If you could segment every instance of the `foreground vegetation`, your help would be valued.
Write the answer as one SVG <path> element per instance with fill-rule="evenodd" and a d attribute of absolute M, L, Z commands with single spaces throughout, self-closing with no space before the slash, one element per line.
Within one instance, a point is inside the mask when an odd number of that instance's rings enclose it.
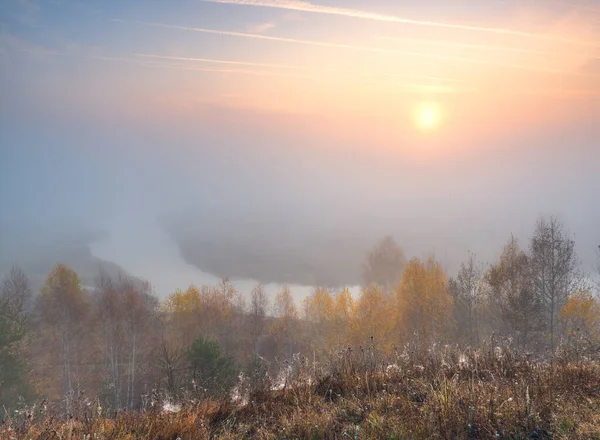
<path fill-rule="evenodd" d="M 492 342 L 479 350 L 460 351 L 455 347 L 433 348 L 422 354 L 414 354 L 409 347 L 389 358 L 372 348 L 354 349 L 349 347 L 331 355 L 326 363 L 316 365 L 309 359 L 297 357 L 288 366 L 286 376 L 270 380 L 268 376 L 241 379 L 231 395 L 198 400 L 188 397 L 175 401 L 158 396 L 139 411 L 120 412 L 102 408 L 98 402 L 79 401 L 70 417 L 55 413 L 51 407 L 39 406 L 20 411 L 17 416 L 5 421 L 0 430 L 1 438 L 30 439 L 191 439 L 209 438 L 242 439 L 345 438 L 356 439 L 489 438 L 512 439 L 600 439 L 600 363 L 589 357 L 563 352 L 551 362 L 532 359 L 531 355 L 519 354 L 505 346 L 500 347 Z"/>

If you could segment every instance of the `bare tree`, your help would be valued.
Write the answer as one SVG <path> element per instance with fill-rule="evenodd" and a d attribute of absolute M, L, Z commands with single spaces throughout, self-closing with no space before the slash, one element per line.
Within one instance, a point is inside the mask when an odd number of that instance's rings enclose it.
<path fill-rule="evenodd" d="M 96 319 L 98 323 L 103 344 L 104 366 L 109 379 L 107 385 L 111 393 L 112 403 L 117 407 L 131 408 L 135 406 L 139 392 L 137 373 L 140 368 L 139 359 L 148 340 L 152 335 L 153 312 L 157 307 L 157 301 L 150 293 L 151 289 L 148 283 L 139 284 L 121 273 L 116 280 L 111 279 L 107 274 L 101 273 L 97 280 Z"/>
<path fill-rule="evenodd" d="M 293 351 L 295 333 L 297 329 L 298 319 L 298 312 L 293 297 L 289 288 L 285 285 L 277 295 L 275 300 L 274 309 L 275 313 L 278 318 L 272 327 L 271 330 L 278 340 L 287 340 L 288 346 L 288 359 L 291 359 Z"/>
<path fill-rule="evenodd" d="M 600 247 L 599 245 L 596 251 L 597 257 L 597 267 L 596 265 L 597 277 L 596 282 L 597 290 L 600 291 Z"/>
<path fill-rule="evenodd" d="M 119 289 L 122 296 L 122 303 L 124 307 L 124 314 L 126 333 L 128 337 L 129 355 L 128 381 L 126 395 L 126 408 L 133 408 L 137 394 L 136 381 L 136 375 L 138 359 L 140 352 L 141 341 L 140 340 L 148 326 L 150 319 L 151 311 L 154 306 L 150 293 L 150 287 L 149 283 L 144 283 L 139 287 L 134 284 L 131 278 L 121 275 L 119 278 Z"/>
<path fill-rule="evenodd" d="M 456 278 L 449 281 L 450 289 L 454 299 L 454 309 L 459 331 L 472 346 L 479 342 L 479 330 L 478 307 L 481 301 L 484 289 L 483 272 L 482 265 L 476 261 L 476 256 L 470 253 L 467 263 L 462 263 Z"/>
<path fill-rule="evenodd" d="M 168 394 L 173 397 L 178 396 L 183 386 L 186 367 L 184 357 L 184 349 L 180 346 L 172 346 L 163 338 L 160 345 L 160 350 L 157 359 L 158 366 L 163 385 Z"/>
<path fill-rule="evenodd" d="M 32 299 L 32 293 L 27 276 L 20 268 L 13 266 L 9 272 L 2 281 L 0 288 L 0 303 L 4 306 L 6 311 L 10 314 L 11 319 L 20 321 L 24 318 L 24 314 L 30 311 Z"/>
<path fill-rule="evenodd" d="M 501 321 L 503 333 L 510 335 L 516 335 L 521 346 L 526 348 L 531 340 L 531 333 L 540 330 L 541 316 L 541 300 L 534 288 L 531 258 L 525 252 L 521 250 L 515 238 L 511 237 L 503 250 L 498 263 L 492 266 L 486 275 L 486 279 L 490 289 L 490 301 Z"/>
<path fill-rule="evenodd" d="M 258 341 L 264 330 L 266 322 L 266 317 L 268 306 L 268 298 L 261 284 L 258 284 L 251 292 L 249 308 L 247 315 L 255 354 L 258 354 Z"/>
<path fill-rule="evenodd" d="M 403 270 L 406 264 L 406 259 L 404 253 L 392 236 L 386 236 L 379 242 L 367 256 L 363 268 L 363 279 L 365 286 L 376 284 L 382 286 L 389 293 L 397 286 L 401 279 Z"/>
<path fill-rule="evenodd" d="M 550 348 L 554 349 L 560 311 L 572 293 L 576 292 L 582 286 L 582 277 L 578 267 L 578 260 L 575 250 L 575 244 L 573 239 L 569 238 L 562 223 L 552 216 L 551 218 L 539 220 L 530 244 L 532 264 L 534 289 L 541 299 L 547 328 L 550 334 Z"/>
<path fill-rule="evenodd" d="M 117 284 L 104 272 L 100 272 L 96 282 L 96 293 L 95 316 L 102 343 L 103 359 L 106 377 L 106 385 L 111 394 L 111 404 L 118 408 L 121 408 L 122 382 L 122 364 L 126 355 L 125 338 L 122 315 L 124 311 L 120 303 L 120 297 Z"/>

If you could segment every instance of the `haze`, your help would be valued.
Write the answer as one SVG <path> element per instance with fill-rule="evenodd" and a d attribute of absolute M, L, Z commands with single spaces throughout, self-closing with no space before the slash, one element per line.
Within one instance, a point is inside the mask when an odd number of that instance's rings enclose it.
<path fill-rule="evenodd" d="M 152 2 L 7 1 L 0 3 L 0 273 L 16 263 L 40 282 L 56 262 L 70 264 L 88 284 L 103 262 L 111 262 L 136 277 L 149 280 L 161 298 L 191 283 L 211 283 L 223 276 L 232 277 L 243 291 L 256 282 L 295 285 L 294 295 L 305 295 L 311 286 L 357 286 L 361 281 L 361 263 L 367 250 L 384 235 L 392 234 L 408 255 L 435 256 L 452 273 L 472 250 L 484 261 L 492 261 L 511 234 L 526 239 L 540 216 L 557 215 L 575 235 L 583 269 L 592 271 L 600 238 L 600 141 L 600 8 L 594 1 L 488 1 L 430 0 L 422 2 L 247 0 Z M 415 123 L 420 107 L 429 103 L 444 114 L 425 113 L 425 131 Z"/>

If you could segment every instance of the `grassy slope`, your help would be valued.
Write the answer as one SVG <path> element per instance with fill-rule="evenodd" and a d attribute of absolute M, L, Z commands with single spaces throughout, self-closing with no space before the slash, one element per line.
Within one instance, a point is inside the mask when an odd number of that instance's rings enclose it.
<path fill-rule="evenodd" d="M 398 367 L 385 369 L 386 362 L 375 361 L 369 355 L 346 352 L 338 353 L 324 372 L 310 385 L 306 385 L 312 365 L 299 363 L 293 381 L 284 390 L 268 391 L 268 386 L 253 390 L 244 404 L 226 399 L 197 403 L 188 402 L 177 412 L 166 412 L 158 409 L 100 417 L 95 408 L 80 412 L 77 417 L 67 420 L 34 415 L 32 419 L 14 420 L 0 427 L 0 438 L 83 439 L 89 433 L 91 439 L 185 439 L 208 438 L 242 439 L 246 438 L 277 439 L 310 438 L 345 439 L 514 438 L 600 439 L 600 364 L 589 360 L 546 362 L 533 362 L 505 351 L 500 354 L 482 351 L 460 355 L 456 353 L 410 359 L 396 359 Z"/>

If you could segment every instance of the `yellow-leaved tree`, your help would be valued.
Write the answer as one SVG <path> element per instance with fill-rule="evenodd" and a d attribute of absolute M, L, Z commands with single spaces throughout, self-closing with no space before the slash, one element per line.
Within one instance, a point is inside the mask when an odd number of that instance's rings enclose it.
<path fill-rule="evenodd" d="M 351 320 L 354 313 L 355 303 L 351 293 L 348 289 L 343 289 L 335 295 L 333 306 L 333 321 L 331 325 L 329 343 L 336 347 L 350 342 L 350 336 Z"/>
<path fill-rule="evenodd" d="M 569 344 L 581 344 L 595 346 L 600 343 L 600 302 L 588 291 L 581 291 L 571 296 L 564 305 L 561 311 L 561 319 Z"/>
<path fill-rule="evenodd" d="M 241 312 L 241 305 L 237 304 L 239 293 L 228 280 L 224 279 L 216 286 L 203 286 L 199 288 L 192 284 L 184 291 L 178 289 L 163 302 L 162 308 L 170 320 L 172 330 L 180 342 L 187 346 L 200 334 L 210 338 L 218 340 L 221 344 L 225 344 L 228 332 L 228 327 L 232 322 L 234 311 Z"/>
<path fill-rule="evenodd" d="M 203 305 L 203 301 L 201 291 L 196 286 L 192 284 L 185 290 L 178 289 L 163 302 L 162 307 L 169 321 L 172 339 L 177 341 L 184 347 L 190 345 L 199 332 L 201 325 L 200 321 Z"/>
<path fill-rule="evenodd" d="M 327 289 L 318 287 L 314 289 L 313 293 L 303 301 L 305 318 L 309 322 L 310 328 L 310 343 L 312 349 L 320 353 L 326 351 L 329 347 L 329 337 L 333 320 L 334 302 L 332 297 Z"/>
<path fill-rule="evenodd" d="M 275 300 L 275 311 L 277 318 L 271 327 L 270 331 L 279 346 L 286 347 L 282 351 L 286 357 L 291 358 L 293 354 L 294 342 L 294 334 L 298 327 L 298 312 L 289 288 L 284 286 L 277 294 Z"/>
<path fill-rule="evenodd" d="M 433 343 L 444 339 L 452 327 L 452 312 L 453 302 L 447 288 L 447 276 L 438 262 L 431 257 L 425 263 L 415 257 L 407 263 L 400 284 L 396 290 L 397 319 L 399 335 L 405 341 L 409 341 L 416 344 L 416 350 L 426 349 Z"/>
<path fill-rule="evenodd" d="M 347 288 L 333 294 L 329 290 L 322 288 L 316 288 L 310 296 L 305 299 L 304 304 L 305 317 L 310 326 L 310 334 L 311 348 L 320 354 L 329 352 L 349 343 L 349 335 L 350 323 L 354 309 L 354 302 L 351 293 Z"/>
<path fill-rule="evenodd" d="M 351 333 L 352 341 L 355 345 L 366 346 L 374 345 L 375 348 L 384 352 L 390 352 L 393 346 L 396 341 L 394 331 L 396 322 L 395 303 L 393 298 L 388 295 L 384 287 L 377 285 L 373 285 L 363 288 L 354 308 L 353 318 L 351 325 Z"/>

